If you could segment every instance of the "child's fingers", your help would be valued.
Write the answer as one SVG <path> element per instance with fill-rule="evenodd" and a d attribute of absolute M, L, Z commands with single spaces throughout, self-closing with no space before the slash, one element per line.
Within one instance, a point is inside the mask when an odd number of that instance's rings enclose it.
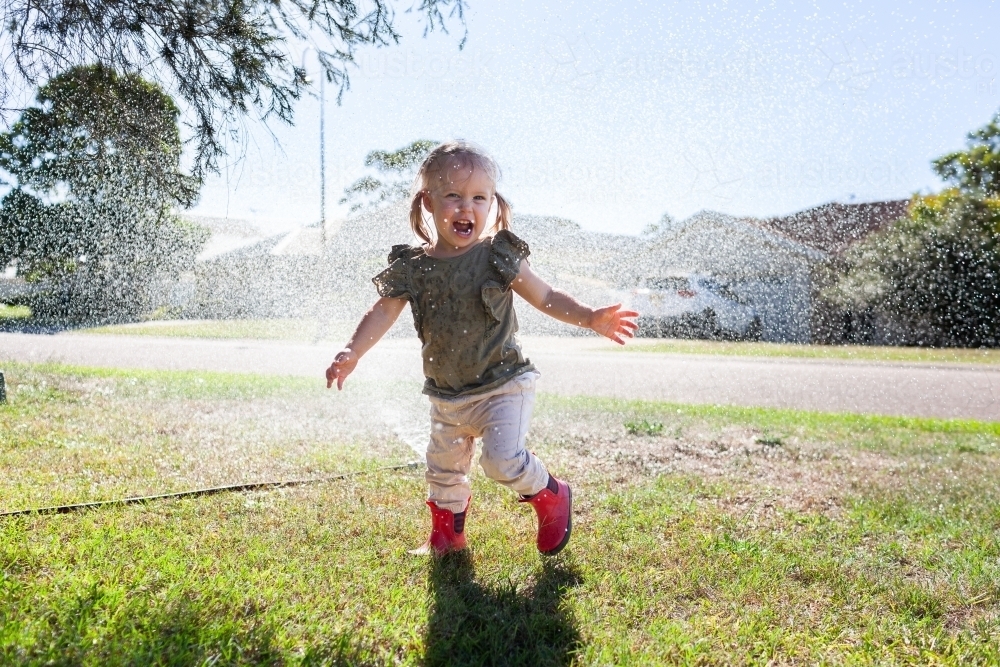
<path fill-rule="evenodd" d="M 616 327 L 606 336 L 613 341 L 621 345 L 625 345 L 625 338 L 630 339 L 635 337 L 633 331 L 637 328 L 635 324 L 627 320 L 622 320 L 618 322 Z"/>
<path fill-rule="evenodd" d="M 338 390 L 342 389 L 344 381 L 352 370 L 344 367 L 347 365 L 345 360 L 337 358 L 326 371 L 327 389 L 331 388 L 335 380 L 338 386 Z"/>
<path fill-rule="evenodd" d="M 338 390 L 342 390 L 342 389 L 347 377 L 351 374 L 356 364 L 352 363 L 350 359 L 341 359 L 334 363 Z"/>
<path fill-rule="evenodd" d="M 617 314 L 621 317 L 626 318 L 632 318 L 637 317 L 641 314 L 636 311 L 628 310 L 619 310 Z"/>

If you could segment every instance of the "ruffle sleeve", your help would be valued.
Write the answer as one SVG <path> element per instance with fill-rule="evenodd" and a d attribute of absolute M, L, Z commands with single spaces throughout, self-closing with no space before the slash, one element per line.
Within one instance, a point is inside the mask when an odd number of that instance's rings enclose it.
<path fill-rule="evenodd" d="M 388 256 L 389 266 L 371 279 L 380 297 L 399 298 L 410 298 L 412 293 L 411 286 L 411 273 L 409 260 L 413 253 L 413 247 L 406 245 L 394 245 Z"/>
<path fill-rule="evenodd" d="M 508 289 L 519 272 L 521 262 L 531 254 L 528 244 L 508 230 L 501 230 L 493 236 L 489 262 L 499 275 L 501 285 L 504 290 Z"/>

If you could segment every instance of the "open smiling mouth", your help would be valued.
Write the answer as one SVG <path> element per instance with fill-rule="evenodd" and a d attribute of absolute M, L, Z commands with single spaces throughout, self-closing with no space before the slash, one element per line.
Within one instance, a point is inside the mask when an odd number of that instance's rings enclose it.
<path fill-rule="evenodd" d="M 462 238 L 471 238 L 474 228 L 474 224 L 470 221 L 459 220 L 453 222 L 452 226 L 455 233 Z"/>

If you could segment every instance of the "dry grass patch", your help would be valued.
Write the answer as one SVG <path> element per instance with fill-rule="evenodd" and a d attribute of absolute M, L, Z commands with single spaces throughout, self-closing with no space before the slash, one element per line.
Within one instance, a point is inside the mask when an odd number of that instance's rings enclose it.
<path fill-rule="evenodd" d="M 735 490 L 753 490 L 752 495 L 736 495 L 728 501 L 734 508 L 766 510 L 775 507 L 808 511 L 835 512 L 842 506 L 842 499 L 867 483 L 882 485 L 906 473 L 910 463 L 885 454 L 843 447 L 835 443 L 774 436 L 761 429 L 743 425 L 718 425 L 704 422 L 673 424 L 654 435 L 632 433 L 620 422 L 608 420 L 606 414 L 585 411 L 571 415 L 543 413 L 533 423 L 532 439 L 540 449 L 551 451 L 561 469 L 574 478 L 611 479 L 620 484 L 639 483 L 651 477 L 674 474 L 693 475 L 712 482 L 723 482 Z"/>

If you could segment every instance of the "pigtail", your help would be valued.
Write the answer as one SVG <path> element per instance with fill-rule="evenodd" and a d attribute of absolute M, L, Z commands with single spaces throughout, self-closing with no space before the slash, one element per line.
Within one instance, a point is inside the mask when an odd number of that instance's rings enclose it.
<path fill-rule="evenodd" d="M 416 236 L 428 244 L 432 243 L 431 233 L 424 220 L 423 212 L 422 199 L 425 192 L 423 189 L 415 193 L 411 201 L 409 217 L 411 229 Z"/>
<path fill-rule="evenodd" d="M 510 229 L 512 220 L 512 208 L 509 202 L 499 192 L 495 192 L 495 196 L 497 204 L 497 213 L 495 227 L 497 231 Z"/>

